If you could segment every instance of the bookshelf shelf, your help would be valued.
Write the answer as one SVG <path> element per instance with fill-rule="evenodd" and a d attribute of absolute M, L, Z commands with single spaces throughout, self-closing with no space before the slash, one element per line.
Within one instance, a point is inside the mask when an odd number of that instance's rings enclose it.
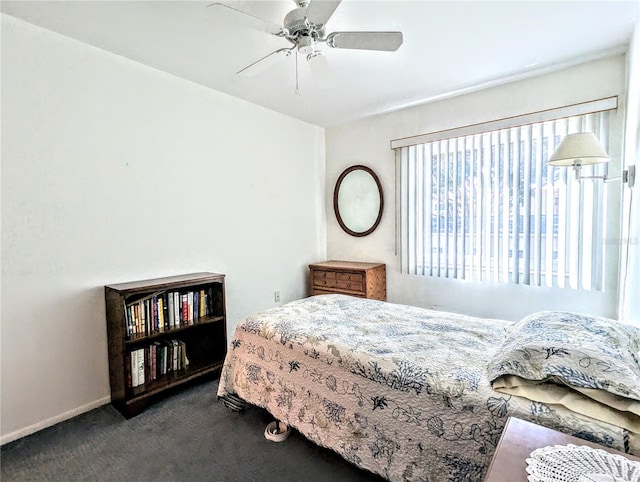
<path fill-rule="evenodd" d="M 109 370 L 112 404 L 127 418 L 135 416 L 159 396 L 184 384 L 206 376 L 214 376 L 220 372 L 226 353 L 226 315 L 224 275 L 207 272 L 109 285 L 105 286 L 105 294 L 109 357 Z"/>
<path fill-rule="evenodd" d="M 205 374 L 214 373 L 222 368 L 222 362 L 210 364 L 195 367 L 191 367 L 187 369 L 182 373 L 178 375 L 174 374 L 170 374 L 165 376 L 161 379 L 150 382 L 144 387 L 136 387 L 132 389 L 132 394 L 127 400 L 127 404 L 134 404 L 141 400 L 151 397 L 163 391 L 168 388 L 177 386 L 177 385 L 188 382 Z"/>
<path fill-rule="evenodd" d="M 178 333 L 185 330 L 189 330 L 196 327 L 225 320 L 223 316 L 216 316 L 214 317 L 207 317 L 200 320 L 192 325 L 183 326 L 169 330 L 169 331 L 154 333 L 147 335 L 134 335 L 130 338 L 125 340 L 125 345 L 135 345 L 148 340 L 160 339 L 172 334 Z"/>

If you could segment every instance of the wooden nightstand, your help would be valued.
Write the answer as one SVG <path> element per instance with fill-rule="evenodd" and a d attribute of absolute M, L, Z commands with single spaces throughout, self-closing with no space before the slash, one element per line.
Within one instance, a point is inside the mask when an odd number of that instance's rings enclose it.
<path fill-rule="evenodd" d="M 386 265 L 378 263 L 350 262 L 346 261 L 327 261 L 309 265 L 311 282 L 311 295 L 332 294 L 344 294 L 377 300 L 386 301 Z"/>
<path fill-rule="evenodd" d="M 484 482 L 527 482 L 526 459 L 533 450 L 546 446 L 571 444 L 587 446 L 604 450 L 608 452 L 624 456 L 635 461 L 640 460 L 636 457 L 569 435 L 516 418 L 510 417 L 507 422 L 491 462 Z"/>

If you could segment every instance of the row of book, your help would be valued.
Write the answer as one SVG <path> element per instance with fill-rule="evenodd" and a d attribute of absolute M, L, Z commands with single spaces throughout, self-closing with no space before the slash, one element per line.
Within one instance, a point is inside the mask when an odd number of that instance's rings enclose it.
<path fill-rule="evenodd" d="M 125 309 L 127 338 L 135 337 L 168 331 L 183 326 L 192 325 L 202 318 L 212 316 L 214 312 L 214 298 L 213 287 L 205 289 L 181 292 L 175 291 L 161 291 L 130 301 L 125 302 Z"/>
<path fill-rule="evenodd" d="M 129 351 L 130 365 L 131 369 L 128 379 L 128 386 L 131 388 L 143 385 L 169 373 L 186 369 L 189 365 L 189 360 L 186 351 L 186 345 L 183 341 L 174 339 L 155 342 L 146 347 Z"/>

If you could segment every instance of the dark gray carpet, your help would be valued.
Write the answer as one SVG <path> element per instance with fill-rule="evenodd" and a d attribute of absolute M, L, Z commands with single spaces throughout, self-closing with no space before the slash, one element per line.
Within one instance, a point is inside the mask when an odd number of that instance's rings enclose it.
<path fill-rule="evenodd" d="M 216 393 L 218 382 L 214 381 L 196 385 L 158 402 L 136 417 L 126 420 L 109 404 L 4 446 L 0 451 L 1 478 L 3 482 L 16 481 L 307 481 L 382 481 L 379 477 L 355 467 L 330 450 L 318 447 L 294 431 L 284 443 L 274 443 L 264 439 L 264 427 L 274 419 L 265 411 L 254 406 L 241 413 L 233 412 L 217 401 Z"/>

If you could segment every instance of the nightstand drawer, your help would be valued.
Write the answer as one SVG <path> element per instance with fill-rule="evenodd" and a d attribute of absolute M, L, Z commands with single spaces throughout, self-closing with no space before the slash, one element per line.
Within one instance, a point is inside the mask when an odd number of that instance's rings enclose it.
<path fill-rule="evenodd" d="M 359 291 L 359 292 L 363 291 L 363 284 L 355 281 L 340 281 L 340 280 L 336 282 L 336 287 L 340 289 L 351 291 Z"/>
<path fill-rule="evenodd" d="M 338 272 L 337 274 L 336 272 L 336 277 L 339 282 L 344 281 L 362 284 L 363 280 L 363 274 L 361 273 L 348 273 Z"/>
<path fill-rule="evenodd" d="M 336 272 L 334 271 L 318 270 L 314 270 L 313 275 L 314 280 L 319 279 L 335 279 L 336 277 Z"/>
<path fill-rule="evenodd" d="M 314 281 L 313 286 L 316 287 L 320 288 L 325 287 L 332 287 L 330 288 L 336 287 L 336 280 L 334 279 L 314 279 Z"/>
<path fill-rule="evenodd" d="M 319 270 L 313 272 L 313 287 L 336 287 L 336 272 Z"/>
<path fill-rule="evenodd" d="M 333 294 L 337 294 L 335 293 L 341 294 L 341 292 L 337 291 L 331 291 L 314 288 L 311 294 L 313 296 L 318 295 Z M 363 293 L 351 293 L 350 295 L 355 297 L 366 298 L 366 297 L 365 293 L 361 292 Z"/>

